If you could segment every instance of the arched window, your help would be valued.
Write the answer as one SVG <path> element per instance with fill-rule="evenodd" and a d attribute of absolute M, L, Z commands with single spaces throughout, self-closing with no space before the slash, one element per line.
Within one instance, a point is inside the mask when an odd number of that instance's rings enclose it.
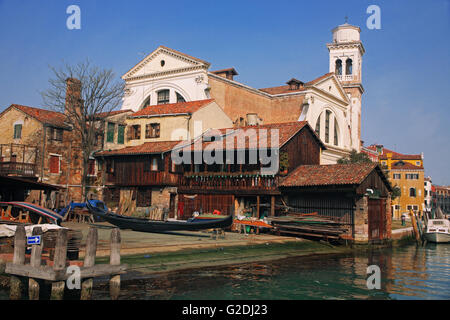
<path fill-rule="evenodd" d="M 348 58 L 346 61 L 346 75 L 351 75 L 352 73 L 352 59 Z"/>
<path fill-rule="evenodd" d="M 416 197 L 416 189 L 414 188 L 410 188 L 409 192 L 410 190 L 410 197 Z"/>
<path fill-rule="evenodd" d="M 185 100 L 183 96 L 177 92 L 176 91 L 177 103 L 184 102 L 185 102 Z"/>
<path fill-rule="evenodd" d="M 338 125 L 337 120 L 335 117 L 334 124 L 334 145 L 337 146 L 338 146 Z"/>
<path fill-rule="evenodd" d="M 143 109 L 147 107 L 150 106 L 150 96 L 148 96 L 144 102 L 142 106 L 142 110 Z"/>
<path fill-rule="evenodd" d="M 325 143 L 329 143 L 329 137 L 330 119 L 331 111 L 327 110 L 326 109 L 325 118 Z"/>
<path fill-rule="evenodd" d="M 321 115 L 320 115 L 317 120 L 316 124 L 315 129 L 316 134 L 320 137 L 320 129 Z"/>
<path fill-rule="evenodd" d="M 157 102 L 158 106 L 160 104 L 168 104 L 169 102 L 170 91 L 168 89 L 164 90 L 158 91 L 157 95 L 158 97 Z"/>
<path fill-rule="evenodd" d="M 337 59 L 335 63 L 335 71 L 336 75 L 342 75 L 342 61 L 339 59 Z"/>

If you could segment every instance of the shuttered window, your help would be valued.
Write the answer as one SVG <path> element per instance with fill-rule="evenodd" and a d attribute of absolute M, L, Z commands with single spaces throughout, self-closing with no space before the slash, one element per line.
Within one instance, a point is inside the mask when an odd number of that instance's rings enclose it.
<path fill-rule="evenodd" d="M 20 139 L 21 137 L 22 128 L 22 124 L 17 124 L 15 125 L 14 126 L 14 139 Z"/>
<path fill-rule="evenodd" d="M 107 128 L 107 141 L 108 143 L 112 143 L 114 142 L 114 138 L 115 124 L 113 123 L 108 123 Z"/>
<path fill-rule="evenodd" d="M 89 159 L 88 166 L 88 175 L 95 175 L 95 159 Z"/>
<path fill-rule="evenodd" d="M 160 124 L 158 123 L 151 123 L 146 125 L 146 138 L 159 138 L 160 136 Z"/>
<path fill-rule="evenodd" d="M 51 155 L 50 158 L 50 166 L 49 164 L 50 169 L 50 173 L 59 174 L 60 172 L 60 158 L 59 156 Z"/>
<path fill-rule="evenodd" d="M 119 125 L 118 128 L 118 139 L 117 143 L 120 144 L 124 144 L 124 138 L 125 130 L 125 126 L 123 125 Z"/>
<path fill-rule="evenodd" d="M 141 126 L 139 125 L 131 125 L 133 126 L 129 126 L 127 132 L 127 139 L 130 140 L 139 140 L 141 136 L 140 137 Z"/>

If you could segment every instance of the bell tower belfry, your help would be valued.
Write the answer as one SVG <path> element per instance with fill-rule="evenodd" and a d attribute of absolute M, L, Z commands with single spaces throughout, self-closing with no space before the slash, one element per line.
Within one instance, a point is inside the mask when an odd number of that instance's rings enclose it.
<path fill-rule="evenodd" d="M 332 43 L 328 43 L 327 47 L 329 51 L 329 72 L 335 73 L 337 77 L 347 94 L 351 102 L 347 115 L 351 139 L 351 147 L 359 152 L 361 145 L 361 98 L 364 91 L 362 84 L 362 57 L 366 51 L 360 39 L 361 28 L 351 25 L 346 22 L 338 26 L 332 30 Z"/>

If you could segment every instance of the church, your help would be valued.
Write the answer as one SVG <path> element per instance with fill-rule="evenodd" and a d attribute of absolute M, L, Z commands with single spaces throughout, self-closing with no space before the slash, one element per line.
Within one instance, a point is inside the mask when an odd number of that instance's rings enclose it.
<path fill-rule="evenodd" d="M 160 46 L 122 76 L 126 86 L 122 109 L 137 112 L 149 106 L 212 99 L 232 121 L 234 127 L 300 121 L 307 121 L 326 146 L 321 155 L 321 164 L 332 164 L 352 150 L 360 151 L 361 143 L 361 99 L 364 92 L 362 84 L 362 60 L 365 50 L 360 38 L 361 29 L 345 22 L 332 30 L 332 41 L 326 45 L 329 52 L 329 72 L 309 81 L 292 78 L 282 85 L 268 88 L 253 88 L 236 80 L 238 73 L 234 68 L 212 71 L 208 62 L 164 46 Z"/>

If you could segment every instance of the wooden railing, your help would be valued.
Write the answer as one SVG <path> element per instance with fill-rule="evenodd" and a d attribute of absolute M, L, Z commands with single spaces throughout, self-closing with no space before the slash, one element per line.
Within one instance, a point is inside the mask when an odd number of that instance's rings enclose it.
<path fill-rule="evenodd" d="M 0 162 L 0 174 L 5 175 L 29 176 L 35 176 L 37 173 L 37 168 L 36 164 L 29 163 L 11 162 Z"/>
<path fill-rule="evenodd" d="M 139 173 L 130 170 L 127 174 L 118 174 L 108 173 L 106 177 L 108 184 L 136 186 L 142 185 L 149 186 L 153 185 L 156 186 L 168 185 L 172 186 L 176 186 L 180 184 L 182 176 L 179 174 L 161 171 L 150 171 Z"/>
<path fill-rule="evenodd" d="M 199 175 L 186 173 L 184 176 L 180 188 L 185 189 L 190 188 L 194 189 L 213 190 L 276 190 L 277 187 L 278 177 L 270 175 L 271 176 L 264 176 L 256 174 L 248 174 L 244 173 L 240 174 L 213 173 L 208 175 L 204 173 Z"/>

